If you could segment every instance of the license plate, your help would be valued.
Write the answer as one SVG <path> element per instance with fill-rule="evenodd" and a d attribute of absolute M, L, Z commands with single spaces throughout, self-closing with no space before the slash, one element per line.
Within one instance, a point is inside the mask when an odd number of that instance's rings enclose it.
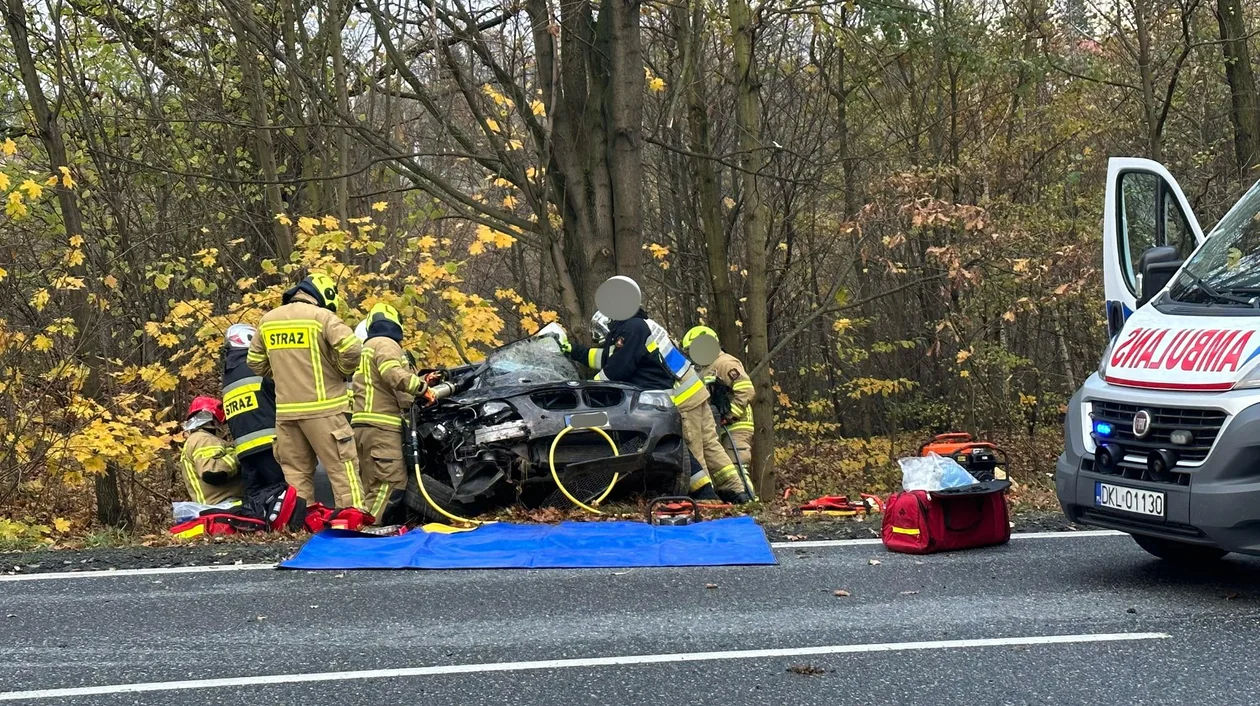
<path fill-rule="evenodd" d="M 1165 493 L 1124 487 L 1100 482 L 1096 482 L 1095 505 L 1098 507 L 1145 515 L 1154 516 L 1162 518 L 1166 516 Z"/>
<path fill-rule="evenodd" d="M 607 413 L 603 412 L 588 412 L 569 415 L 565 415 L 566 426 L 571 426 L 575 428 L 598 428 L 607 427 L 609 424 Z"/>

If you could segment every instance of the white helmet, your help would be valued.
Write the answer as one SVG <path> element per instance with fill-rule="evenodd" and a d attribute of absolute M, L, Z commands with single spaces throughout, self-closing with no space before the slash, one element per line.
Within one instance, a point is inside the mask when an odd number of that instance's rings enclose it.
<path fill-rule="evenodd" d="M 356 327 L 354 331 L 355 336 L 362 342 L 366 342 L 368 335 L 368 320 L 364 318 Z"/>
<path fill-rule="evenodd" d="M 225 334 L 225 343 L 227 347 L 235 349 L 244 349 L 249 348 L 253 339 L 257 333 L 257 329 L 251 325 L 242 323 L 230 325 Z"/>
<path fill-rule="evenodd" d="M 602 346 L 606 343 L 609 332 L 609 326 L 611 319 L 600 311 L 596 311 L 593 315 L 591 321 L 591 333 L 594 343 L 598 346 Z"/>

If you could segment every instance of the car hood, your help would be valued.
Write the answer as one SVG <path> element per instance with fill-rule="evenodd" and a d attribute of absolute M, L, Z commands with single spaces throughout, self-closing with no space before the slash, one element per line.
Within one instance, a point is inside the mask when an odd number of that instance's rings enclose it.
<path fill-rule="evenodd" d="M 1141 308 L 1131 316 L 1108 353 L 1102 378 L 1108 383 L 1122 386 L 1161 390 L 1215 392 L 1226 391 L 1260 366 L 1260 321 L 1256 317 L 1204 316 L 1179 316 L 1162 313 L 1149 306 Z"/>

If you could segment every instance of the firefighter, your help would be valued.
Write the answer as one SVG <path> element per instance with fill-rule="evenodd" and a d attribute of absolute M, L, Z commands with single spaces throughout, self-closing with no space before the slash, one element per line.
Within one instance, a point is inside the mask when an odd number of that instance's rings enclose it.
<path fill-rule="evenodd" d="M 317 460 L 322 463 L 329 477 L 336 506 L 364 509 L 365 500 L 358 467 L 358 457 L 353 433 L 348 418 L 349 409 L 346 380 L 357 368 L 362 347 L 351 329 L 337 315 L 338 294 L 335 282 L 325 274 L 314 273 L 284 293 L 282 305 L 264 315 L 247 357 L 248 366 L 258 375 L 273 377 L 277 402 L 275 453 L 286 480 L 307 503 L 315 501 L 313 477 Z"/>
<path fill-rule="evenodd" d="M 649 318 L 641 307 L 641 294 L 637 284 L 627 277 L 619 276 L 606 281 L 597 293 L 597 304 L 601 307 L 591 321 L 596 347 L 575 346 L 562 340 L 571 358 L 598 371 L 596 379 L 616 380 L 649 390 L 668 390 L 682 418 L 684 438 L 693 460 L 690 487 L 691 495 L 697 499 L 711 499 L 716 495 L 729 502 L 742 503 L 750 501 L 736 467 L 723 448 L 711 413 L 708 407 L 709 393 L 689 362 L 676 348 L 664 328 Z"/>
<path fill-rule="evenodd" d="M 426 381 L 412 371 L 409 359 L 401 346 L 403 333 L 399 312 L 392 306 L 382 303 L 371 308 L 367 321 L 366 339 L 354 379 L 354 400 L 352 420 L 368 512 L 372 514 L 379 524 L 385 524 L 383 518 L 401 503 L 406 490 L 407 476 L 403 453 L 402 428 L 402 415 L 419 396 L 431 404 L 432 400 Z"/>
<path fill-rule="evenodd" d="M 228 328 L 225 337 L 223 378 L 222 385 L 223 403 L 229 428 L 232 434 L 246 494 L 251 497 L 266 497 L 285 484 L 284 474 L 273 453 L 275 437 L 276 403 L 274 381 L 256 374 L 248 367 L 247 358 L 250 345 L 257 334 L 255 327 L 248 324 L 234 324 Z"/>
<path fill-rule="evenodd" d="M 701 375 L 717 408 L 720 422 L 729 441 L 727 451 L 732 461 L 736 463 L 745 475 L 744 481 L 751 470 L 751 445 L 754 428 L 751 406 L 755 396 L 754 386 L 742 362 L 733 355 L 722 350 L 716 332 L 707 326 L 695 326 L 683 336 L 682 347 L 694 364 L 701 368 Z"/>
<path fill-rule="evenodd" d="M 238 500 L 242 497 L 243 489 L 238 470 L 238 464 L 232 445 L 223 438 L 223 427 L 226 421 L 223 405 L 218 399 L 208 396 L 198 396 L 192 400 L 183 427 L 188 434 L 181 455 L 181 464 L 185 485 L 192 500 L 203 505 L 217 505 L 225 502 Z"/>

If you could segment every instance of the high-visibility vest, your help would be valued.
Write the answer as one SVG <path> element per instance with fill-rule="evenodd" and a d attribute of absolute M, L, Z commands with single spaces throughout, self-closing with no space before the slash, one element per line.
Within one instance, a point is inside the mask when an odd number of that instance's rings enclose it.
<path fill-rule="evenodd" d="M 649 351 L 655 354 L 674 377 L 675 381 L 671 394 L 676 406 L 680 406 L 706 387 L 692 364 L 673 343 L 667 331 L 652 319 L 645 319 L 652 334 L 648 345 Z"/>

